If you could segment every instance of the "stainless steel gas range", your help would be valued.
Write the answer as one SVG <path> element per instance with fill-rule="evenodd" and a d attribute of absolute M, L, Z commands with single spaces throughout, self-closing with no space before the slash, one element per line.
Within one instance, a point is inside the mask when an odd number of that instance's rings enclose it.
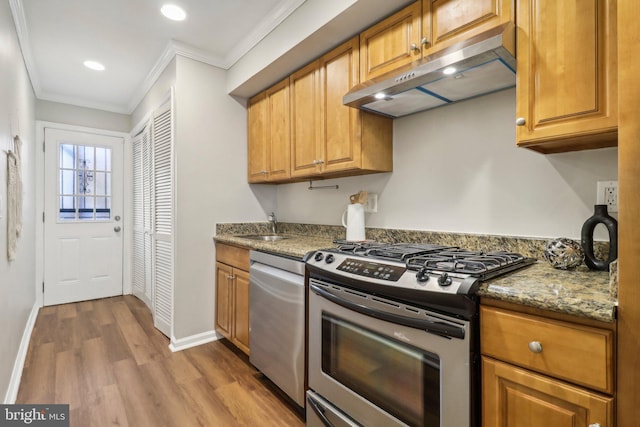
<path fill-rule="evenodd" d="M 459 427 L 479 425 L 478 399 L 479 359 L 477 305 L 476 291 L 483 281 L 532 264 L 536 260 L 513 253 L 503 252 L 479 253 L 458 248 L 426 244 L 384 244 L 373 242 L 354 243 L 344 242 L 337 247 L 313 252 L 306 257 L 309 292 L 307 426 L 402 426 Z"/>

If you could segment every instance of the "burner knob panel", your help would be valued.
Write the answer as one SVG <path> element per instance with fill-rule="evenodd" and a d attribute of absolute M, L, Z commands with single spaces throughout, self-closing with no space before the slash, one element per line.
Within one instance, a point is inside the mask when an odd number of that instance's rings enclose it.
<path fill-rule="evenodd" d="M 315 261 L 319 262 L 323 260 L 324 256 L 325 255 L 321 252 L 317 252 L 314 257 Z"/>
<path fill-rule="evenodd" d="M 449 286 L 452 284 L 452 280 L 451 277 L 449 277 L 448 273 L 444 272 L 443 272 L 438 279 L 438 284 L 441 286 Z"/>
<path fill-rule="evenodd" d="M 325 258 L 325 262 L 328 264 L 332 264 L 335 259 L 333 255 L 332 254 L 328 254 Z"/>
<path fill-rule="evenodd" d="M 429 271 L 427 268 L 423 267 L 416 273 L 416 278 L 418 282 L 425 282 L 429 280 Z"/>

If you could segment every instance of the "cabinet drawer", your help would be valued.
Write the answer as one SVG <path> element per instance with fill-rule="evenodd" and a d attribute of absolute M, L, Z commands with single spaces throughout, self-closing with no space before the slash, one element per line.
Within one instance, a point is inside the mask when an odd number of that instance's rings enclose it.
<path fill-rule="evenodd" d="M 234 246 L 218 243 L 216 243 L 216 258 L 218 262 L 221 262 L 234 267 L 245 271 L 249 271 L 250 264 L 249 257 L 249 250 Z"/>
<path fill-rule="evenodd" d="M 613 332 L 605 330 L 518 313 L 500 309 L 481 306 L 481 350 L 483 354 L 597 390 L 609 393 L 613 393 Z M 539 352 L 533 351 L 530 346 L 534 347 L 536 342 L 540 344 Z"/>

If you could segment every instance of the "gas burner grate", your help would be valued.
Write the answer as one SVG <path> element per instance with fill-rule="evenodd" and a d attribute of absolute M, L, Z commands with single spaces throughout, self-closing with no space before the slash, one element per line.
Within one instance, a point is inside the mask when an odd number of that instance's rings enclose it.
<path fill-rule="evenodd" d="M 338 245 L 333 251 L 344 253 L 354 254 L 366 256 L 368 251 L 374 248 L 385 246 L 387 244 L 379 243 L 374 241 L 370 241 L 354 242 L 343 240 L 335 240 L 334 243 Z"/>
<path fill-rule="evenodd" d="M 499 271 L 524 262 L 525 258 L 520 254 L 502 251 L 499 251 L 486 253 L 474 251 L 456 250 L 449 250 L 437 253 L 414 257 L 407 260 L 407 268 L 414 270 L 418 270 L 425 268 L 430 270 L 468 274 L 480 277 Z"/>
<path fill-rule="evenodd" d="M 400 261 L 404 262 L 411 258 L 422 255 L 432 253 L 437 253 L 444 250 L 453 249 L 452 247 L 448 247 L 428 244 L 394 244 L 392 245 L 386 245 L 370 249 L 367 251 L 366 255 L 378 258 Z"/>

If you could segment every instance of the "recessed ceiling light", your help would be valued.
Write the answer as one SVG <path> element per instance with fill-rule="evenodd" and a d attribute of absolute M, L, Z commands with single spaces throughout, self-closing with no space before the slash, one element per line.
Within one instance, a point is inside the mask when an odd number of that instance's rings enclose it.
<path fill-rule="evenodd" d="M 183 21 L 186 17 L 186 13 L 183 9 L 176 5 L 171 4 L 167 4 L 162 6 L 161 11 L 162 14 L 169 19 L 177 21 Z"/>
<path fill-rule="evenodd" d="M 448 75 L 454 74 L 456 72 L 456 68 L 454 67 L 448 67 L 443 70 L 443 74 Z"/>
<path fill-rule="evenodd" d="M 90 60 L 86 60 L 88 61 L 84 61 L 83 65 L 88 68 L 92 70 L 98 71 L 102 71 L 105 70 L 105 66 L 102 64 L 98 62 Z"/>

